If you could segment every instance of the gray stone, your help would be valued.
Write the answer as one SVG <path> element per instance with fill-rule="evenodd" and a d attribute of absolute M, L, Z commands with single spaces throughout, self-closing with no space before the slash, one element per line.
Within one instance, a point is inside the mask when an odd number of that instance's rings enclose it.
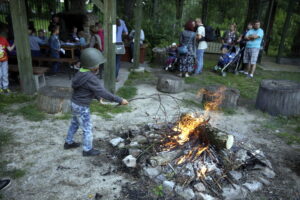
<path fill-rule="evenodd" d="M 261 177 L 258 178 L 260 182 L 261 182 L 265 185 L 268 186 L 266 185 L 270 185 L 270 181 L 268 181 L 268 180 Z"/>
<path fill-rule="evenodd" d="M 223 196 L 225 200 L 229 200 L 242 199 L 246 198 L 248 192 L 247 191 L 245 188 L 241 187 L 238 185 L 234 184 L 234 189 L 232 186 L 224 188 L 223 187 L 223 191 L 222 196 Z"/>
<path fill-rule="evenodd" d="M 200 192 L 196 194 L 197 198 L 197 199 L 202 200 L 217 200 L 217 199 L 210 195 L 203 193 Z"/>
<path fill-rule="evenodd" d="M 159 184 L 160 183 L 164 183 L 162 182 L 166 180 L 166 177 L 164 175 L 160 174 L 161 175 L 156 176 L 154 179 L 155 182 Z"/>
<path fill-rule="evenodd" d="M 257 181 L 253 181 L 248 183 L 243 184 L 246 188 L 252 192 L 256 191 L 261 190 L 263 186 L 262 183 L 261 183 Z"/>
<path fill-rule="evenodd" d="M 134 141 L 130 143 L 130 147 L 138 147 L 139 145 L 140 144 L 136 141 Z"/>
<path fill-rule="evenodd" d="M 122 142 L 118 144 L 118 148 L 124 148 L 125 146 L 126 145 Z"/>
<path fill-rule="evenodd" d="M 268 168 L 264 168 L 262 172 L 266 177 L 271 179 L 275 177 L 275 175 L 276 175 L 274 171 Z"/>
<path fill-rule="evenodd" d="M 128 167 L 134 168 L 135 166 L 136 168 L 136 158 L 131 155 L 126 156 L 123 160 L 122 160 L 124 164 Z"/>
<path fill-rule="evenodd" d="M 159 175 L 160 174 L 160 170 L 157 169 L 159 168 L 145 168 L 147 167 L 143 168 L 144 174 L 145 175 L 149 177 L 149 178 L 153 178 Z"/>
<path fill-rule="evenodd" d="M 232 179 L 239 180 L 242 178 L 242 173 L 237 171 L 230 171 L 229 174 L 234 178 Z"/>
<path fill-rule="evenodd" d="M 163 185 L 164 189 L 170 192 L 173 191 L 174 187 L 175 187 L 175 183 L 173 181 L 169 181 L 165 180 L 164 182 L 163 180 Z"/>
<path fill-rule="evenodd" d="M 176 150 L 178 151 L 168 151 L 160 152 L 159 155 L 155 156 L 150 158 L 150 162 L 152 166 L 155 166 L 162 165 L 169 162 L 174 159 L 179 155 L 180 151 Z"/>
<path fill-rule="evenodd" d="M 204 192 L 206 189 L 203 183 L 198 183 L 194 185 L 195 190 L 199 192 Z"/>
<path fill-rule="evenodd" d="M 180 186 L 176 186 L 175 188 L 175 192 L 180 196 L 184 198 L 186 200 L 191 200 L 195 198 L 195 194 L 191 188 L 184 188 Z"/>
<path fill-rule="evenodd" d="M 236 156 L 237 160 L 238 160 L 242 162 L 246 161 L 249 157 L 247 154 L 247 151 L 245 149 L 241 149 L 237 151 Z"/>
<path fill-rule="evenodd" d="M 122 142 L 124 141 L 124 139 L 120 137 L 116 137 L 118 138 L 115 138 L 111 140 L 110 139 L 110 144 L 115 147 L 116 146 Z"/>
<path fill-rule="evenodd" d="M 129 150 L 129 154 L 135 157 L 138 157 L 142 151 L 140 149 L 134 148 L 130 148 Z"/>
<path fill-rule="evenodd" d="M 141 135 L 137 135 L 137 136 L 133 138 L 132 142 L 138 142 L 140 144 L 144 144 L 148 142 L 146 137 Z"/>

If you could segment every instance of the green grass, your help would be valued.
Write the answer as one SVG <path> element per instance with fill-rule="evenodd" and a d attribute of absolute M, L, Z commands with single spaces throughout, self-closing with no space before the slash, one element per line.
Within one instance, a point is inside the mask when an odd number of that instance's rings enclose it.
<path fill-rule="evenodd" d="M 1 161 L 0 164 L 0 177 L 9 177 L 15 179 L 21 178 L 21 177 L 25 176 L 26 172 L 26 170 L 22 169 L 15 169 L 7 170 L 6 165 L 10 162 L 6 161 Z"/>
<path fill-rule="evenodd" d="M 130 99 L 137 95 L 137 88 L 132 86 L 124 86 L 118 90 L 116 94 L 121 97 L 126 99 Z"/>
<path fill-rule="evenodd" d="M 199 108 L 203 108 L 203 104 L 201 102 L 197 102 L 189 99 L 184 99 L 183 98 L 182 103 L 185 107 L 192 107 Z"/>
<path fill-rule="evenodd" d="M 222 109 L 222 110 L 225 116 L 226 115 L 232 115 L 236 114 L 236 110 L 235 109 L 225 108 L 227 109 Z"/>
<path fill-rule="evenodd" d="M 13 140 L 13 136 L 11 132 L 1 129 L 0 130 L 0 150 L 11 143 Z"/>
<path fill-rule="evenodd" d="M 128 77 L 128 79 L 125 83 L 124 85 L 127 86 L 134 86 L 138 84 L 144 83 L 148 83 L 153 81 L 154 79 L 155 81 L 155 78 L 153 74 L 149 72 L 146 71 L 142 73 L 138 72 L 131 72 Z"/>
<path fill-rule="evenodd" d="M 30 96 L 18 93 L 14 94 L 4 95 L 0 95 L 0 113 L 8 112 L 9 110 L 9 106 L 13 105 L 11 104 L 23 103 L 28 102 L 34 100 L 35 97 L 34 96 Z"/>
<path fill-rule="evenodd" d="M 105 119 L 111 119 L 113 118 L 113 114 L 117 114 L 126 112 L 130 112 L 131 110 L 129 106 L 120 106 L 105 104 L 105 105 L 98 103 L 100 102 L 94 101 L 91 104 L 90 108 L 92 113 L 93 113 L 104 118 Z"/>
<path fill-rule="evenodd" d="M 71 113 L 65 113 L 63 114 L 54 116 L 54 119 L 57 120 L 67 120 L 71 119 L 72 115 Z"/>
<path fill-rule="evenodd" d="M 227 73 L 227 77 L 223 77 L 218 74 L 211 71 L 212 67 L 216 64 L 216 61 L 208 58 L 205 62 L 205 66 L 204 71 L 202 75 L 189 77 L 185 78 L 185 83 L 195 85 L 196 89 L 197 90 L 203 87 L 210 85 L 214 85 L 219 84 L 238 89 L 241 93 L 241 97 L 248 99 L 255 99 L 257 94 L 260 82 L 264 79 L 283 79 L 295 81 L 300 81 L 300 73 L 290 72 L 284 72 L 266 71 L 262 70 L 258 67 L 256 71 L 255 75 L 253 79 L 246 78 L 245 75 L 235 75 L 232 73 Z"/>
<path fill-rule="evenodd" d="M 283 132 L 282 133 L 278 133 L 277 135 L 282 138 L 286 141 L 286 143 L 291 145 L 292 144 L 300 144 L 300 137 L 291 133 Z"/>
<path fill-rule="evenodd" d="M 27 105 L 16 110 L 14 112 L 15 115 L 21 115 L 26 119 L 30 121 L 41 121 L 46 119 L 46 115 L 45 113 L 40 111 L 36 106 L 37 105 L 29 104 L 31 105 Z"/>

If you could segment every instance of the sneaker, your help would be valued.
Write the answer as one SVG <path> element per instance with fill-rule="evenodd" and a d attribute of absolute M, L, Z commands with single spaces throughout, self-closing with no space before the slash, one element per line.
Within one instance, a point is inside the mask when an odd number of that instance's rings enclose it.
<path fill-rule="evenodd" d="M 82 155 L 83 153 L 83 156 L 96 156 L 100 154 L 100 151 L 95 149 L 92 149 L 88 151 L 83 151 Z"/>
<path fill-rule="evenodd" d="M 3 190 L 9 187 L 11 183 L 11 180 L 9 179 L 4 179 L 0 180 L 0 190 Z"/>
<path fill-rule="evenodd" d="M 134 59 L 131 59 L 131 63 L 135 62 L 134 61 Z"/>
<path fill-rule="evenodd" d="M 80 147 L 80 143 L 74 142 L 70 144 L 69 144 L 65 142 L 64 145 L 64 149 L 69 149 L 76 148 Z"/>
<path fill-rule="evenodd" d="M 11 93 L 11 90 L 9 89 L 4 89 L 4 91 L 3 89 L 4 93 Z"/>
<path fill-rule="evenodd" d="M 253 74 L 249 74 L 248 76 L 249 78 L 253 78 Z"/>

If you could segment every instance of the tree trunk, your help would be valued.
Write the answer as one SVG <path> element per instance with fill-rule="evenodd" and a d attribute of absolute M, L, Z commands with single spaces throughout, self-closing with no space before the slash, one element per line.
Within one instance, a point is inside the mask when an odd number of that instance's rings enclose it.
<path fill-rule="evenodd" d="M 184 82 L 183 79 L 174 76 L 168 75 L 163 75 L 159 77 L 157 85 L 157 90 L 162 91 L 160 92 L 173 93 L 178 93 L 182 91 L 183 91 Z"/>
<path fill-rule="evenodd" d="M 264 49 L 266 53 L 267 54 L 268 54 L 268 50 L 271 39 L 272 30 L 275 18 L 276 11 L 278 3 L 277 0 L 270 0 L 270 8 L 269 6 L 268 12 L 265 19 L 265 29 L 264 27 L 265 35 L 265 45 Z"/>
<path fill-rule="evenodd" d="M 246 19 L 244 23 L 244 29 L 242 30 L 246 30 L 248 23 L 256 19 L 258 19 L 260 12 L 260 10 L 261 0 L 248 0 L 248 8 L 247 15 Z"/>
<path fill-rule="evenodd" d="M 209 0 L 203 0 L 202 3 L 202 20 L 203 24 L 207 24 L 208 22 L 208 6 Z"/>
<path fill-rule="evenodd" d="M 240 94 L 239 90 L 232 88 L 228 88 L 224 86 L 218 86 L 212 85 L 214 86 L 209 86 L 205 88 L 203 88 L 200 92 L 203 96 L 202 101 L 204 105 L 205 109 L 212 110 L 217 110 L 221 108 L 229 108 L 231 109 L 236 107 Z"/>
<path fill-rule="evenodd" d="M 296 116 L 300 116 L 300 83 L 298 83 L 286 80 L 263 80 L 260 85 L 259 90 L 256 101 L 256 107 L 264 112 L 267 112 L 272 115 Z"/>
<path fill-rule="evenodd" d="M 297 1 L 293 0 L 289 0 L 288 8 L 287 10 L 285 22 L 282 31 L 280 43 L 278 49 L 278 54 L 276 60 L 277 63 L 280 63 L 280 59 L 283 55 L 284 50 L 285 46 L 284 43 L 286 38 L 289 31 L 288 30 L 290 26 L 291 22 L 291 19 L 293 12 L 295 6 Z"/>
<path fill-rule="evenodd" d="M 184 4 L 184 0 L 175 0 L 176 2 L 176 20 L 178 24 L 178 26 L 181 26 L 182 22 L 183 8 Z"/>
<path fill-rule="evenodd" d="M 134 68 L 138 68 L 139 67 L 140 59 L 140 41 L 141 29 L 141 25 L 143 13 L 143 4 L 142 0 L 136 0 L 135 17 L 135 26 L 134 43 L 134 53 L 133 57 L 134 61 L 133 66 Z"/>
<path fill-rule="evenodd" d="M 70 112 L 70 101 L 72 90 L 71 88 L 63 87 L 51 87 L 47 86 L 49 87 L 45 87 L 41 88 L 38 92 L 37 103 L 38 108 L 48 113 L 52 114 L 61 112 L 64 113 Z"/>
<path fill-rule="evenodd" d="M 300 39 L 299 41 L 300 35 L 300 24 L 298 21 L 298 30 L 293 40 L 293 43 L 291 49 L 291 56 L 296 57 L 298 57 L 299 59 L 300 55 Z"/>
<path fill-rule="evenodd" d="M 83 13 L 87 12 L 85 10 L 85 4 L 86 0 L 70 0 L 70 11 L 74 12 L 75 13 Z"/>
<path fill-rule="evenodd" d="M 15 42 L 17 51 L 17 57 L 18 63 L 22 91 L 26 94 L 32 94 L 36 91 L 34 83 L 32 68 L 32 64 L 31 53 L 29 44 L 28 35 L 27 19 L 25 2 L 23 1 L 15 0 L 11 0 L 9 1 L 10 5 L 10 9 L 12 18 L 12 22 L 14 33 Z"/>
<path fill-rule="evenodd" d="M 166 48 L 162 48 L 156 47 L 152 49 L 153 55 L 153 63 L 161 66 L 164 66 L 166 62 L 167 57 Z"/>

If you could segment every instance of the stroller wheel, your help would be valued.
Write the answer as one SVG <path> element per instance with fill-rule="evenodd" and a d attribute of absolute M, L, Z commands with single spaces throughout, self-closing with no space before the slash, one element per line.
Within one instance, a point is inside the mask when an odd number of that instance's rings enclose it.
<path fill-rule="evenodd" d="M 221 75 L 224 77 L 226 77 L 226 72 L 222 72 Z"/>

